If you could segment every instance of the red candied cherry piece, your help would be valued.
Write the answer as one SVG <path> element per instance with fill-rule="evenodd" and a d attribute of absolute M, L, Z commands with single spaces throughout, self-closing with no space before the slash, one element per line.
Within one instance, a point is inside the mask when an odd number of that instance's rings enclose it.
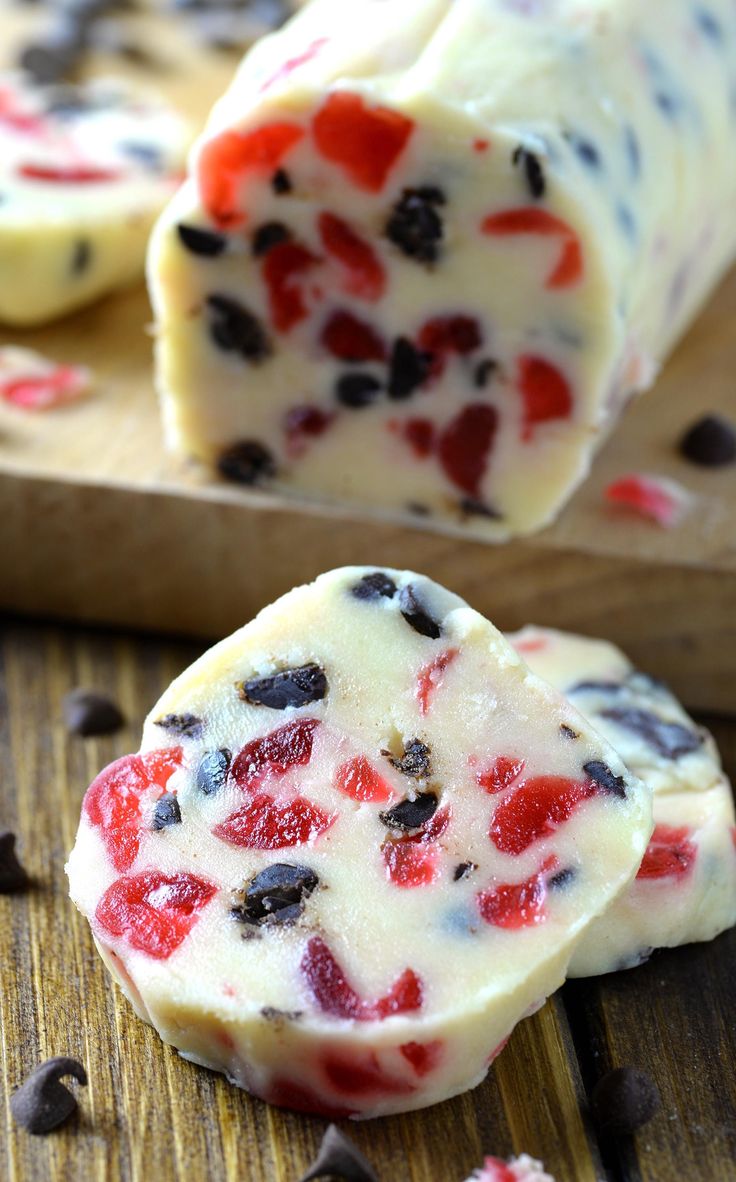
<path fill-rule="evenodd" d="M 274 1080 L 266 1098 L 271 1104 L 307 1114 L 315 1114 L 331 1120 L 347 1119 L 356 1114 L 355 1109 L 338 1107 L 326 1103 L 314 1092 L 302 1084 L 279 1077 Z"/>
<path fill-rule="evenodd" d="M 383 847 L 383 856 L 388 879 L 398 887 L 408 889 L 431 884 L 437 876 L 439 853 L 435 847 L 406 843 L 400 840 L 393 842 L 389 841 Z"/>
<path fill-rule="evenodd" d="M 411 448 L 415 456 L 420 459 L 426 458 L 433 453 L 435 445 L 435 427 L 431 420 L 424 418 L 412 418 L 405 421 L 400 427 L 401 433 Z"/>
<path fill-rule="evenodd" d="M 522 774 L 525 766 L 525 760 L 501 755 L 497 757 L 488 769 L 478 772 L 476 776 L 477 783 L 489 794 L 495 794 L 505 790 Z"/>
<path fill-rule="evenodd" d="M 57 184 L 73 184 L 108 183 L 120 180 L 123 174 L 121 170 L 109 169 L 80 164 L 64 166 L 27 163 L 20 165 L 17 169 L 17 174 L 25 179 Z"/>
<path fill-rule="evenodd" d="M 596 794 L 596 785 L 591 782 L 573 780 L 566 777 L 549 775 L 533 777 L 527 780 L 499 803 L 492 818 L 489 835 L 496 848 L 506 854 L 519 855 L 537 841 L 552 834 L 556 828 L 567 821 L 581 804 Z"/>
<path fill-rule="evenodd" d="M 684 492 L 659 479 L 642 475 L 633 474 L 622 477 L 608 485 L 605 491 L 606 500 L 611 503 L 627 507 L 665 527 L 670 527 L 677 524 L 686 510 L 688 499 Z"/>
<path fill-rule="evenodd" d="M 391 1016 L 419 1010 L 423 1003 L 423 988 L 421 980 L 412 969 L 407 968 L 397 980 L 386 995 L 378 1000 L 371 1008 L 371 1016 L 382 1020 Z"/>
<path fill-rule="evenodd" d="M 344 1052 L 339 1053 L 332 1051 L 324 1054 L 322 1058 L 322 1067 L 329 1082 L 336 1091 L 350 1096 L 411 1094 L 415 1089 L 411 1083 L 389 1076 L 381 1067 L 375 1052 L 370 1052 L 360 1057 L 355 1054 L 349 1056 Z"/>
<path fill-rule="evenodd" d="M 549 646 L 549 641 L 544 637 L 533 637 L 525 639 L 515 639 L 513 645 L 516 651 L 520 654 L 534 653 L 546 650 Z"/>
<path fill-rule="evenodd" d="M 547 289 L 561 289 L 575 285 L 582 279 L 584 267 L 581 243 L 575 231 L 563 220 L 538 207 L 522 207 L 499 212 L 484 219 L 481 228 L 483 233 L 490 236 L 538 235 L 545 236 L 558 236 L 561 240 L 560 255 L 553 269 L 544 282 Z"/>
<path fill-rule="evenodd" d="M 342 167 L 356 186 L 370 192 L 379 193 L 408 142 L 414 127 L 413 121 L 395 111 L 382 106 L 369 107 L 360 95 L 339 91 L 329 95 L 313 121 L 313 134 L 318 151 L 328 160 Z"/>
<path fill-rule="evenodd" d="M 108 935 L 124 939 L 133 948 L 144 952 L 156 959 L 166 959 L 178 948 L 196 923 L 201 910 L 218 891 L 213 884 L 188 873 L 169 875 L 154 870 L 119 879 L 106 890 L 97 907 L 95 915 L 97 923 Z"/>
<path fill-rule="evenodd" d="M 457 316 L 436 318 L 427 322 L 420 331 L 418 339 L 421 350 L 432 355 L 432 362 L 429 375 L 436 378 L 442 373 L 447 355 L 452 354 L 464 356 L 472 352 L 481 346 L 483 339 L 477 320 L 458 314 Z"/>
<path fill-rule="evenodd" d="M 400 1053 L 411 1065 L 418 1076 L 423 1077 L 429 1074 L 438 1067 L 441 1061 L 444 1045 L 441 1040 L 436 1040 L 423 1044 L 415 1042 L 408 1042 L 399 1046 Z"/>
<path fill-rule="evenodd" d="M 297 797 L 285 804 L 279 804 L 266 794 L 262 793 L 255 796 L 245 805 L 233 813 L 213 829 L 213 834 L 236 846 L 249 849 L 276 850 L 309 843 L 328 829 L 336 821 L 337 814 L 330 814 L 303 797 Z"/>
<path fill-rule="evenodd" d="M 366 1021 L 378 1018 L 382 1019 L 395 1014 L 415 1011 L 421 1007 L 423 998 L 421 982 L 411 969 L 407 969 L 394 984 L 389 993 L 373 1004 L 363 1001 L 348 980 L 329 947 L 321 937 L 314 936 L 309 941 L 301 963 L 301 970 L 315 1002 L 323 1012 L 335 1017 Z"/>
<path fill-rule="evenodd" d="M 524 355 L 519 358 L 519 385 L 523 400 L 523 422 L 522 433 L 524 440 L 532 439 L 534 427 L 540 423 L 569 417 L 573 407 L 572 391 L 568 381 L 558 368 L 543 358 L 532 355 Z"/>
<path fill-rule="evenodd" d="M 333 214 L 326 212 L 319 216 L 319 230 L 323 246 L 327 254 L 338 260 L 347 271 L 344 289 L 349 294 L 372 301 L 378 300 L 384 294 L 386 283 L 386 272 L 381 262 L 370 244 L 361 238 L 357 234 L 347 222 Z"/>
<path fill-rule="evenodd" d="M 494 1157 L 486 1157 L 484 1160 L 482 1177 L 483 1176 L 485 1182 L 518 1182 L 518 1176 L 510 1166 L 501 1159 Z"/>
<path fill-rule="evenodd" d="M 281 332 L 288 332 L 307 317 L 308 309 L 300 279 L 321 261 L 303 245 L 292 241 L 284 241 L 271 248 L 263 258 L 262 273 L 268 292 L 271 315 L 275 327 Z"/>
<path fill-rule="evenodd" d="M 17 97 L 12 90 L 0 87 L 0 123 L 26 135 L 39 135 L 45 133 L 47 129 L 46 121 L 41 116 L 19 109 Z"/>
<path fill-rule="evenodd" d="M 335 786 L 341 792 L 352 799 L 359 801 L 382 802 L 388 801 L 392 795 L 392 787 L 379 773 L 365 756 L 358 756 L 346 762 L 337 770 Z"/>
<path fill-rule="evenodd" d="M 9 403 L 27 410 L 45 410 L 74 401 L 87 391 L 90 379 L 88 371 L 82 367 L 67 365 L 58 365 L 44 374 L 23 376 L 0 382 L 0 395 Z"/>
<path fill-rule="evenodd" d="M 240 186 L 246 175 L 272 175 L 287 154 L 304 136 L 304 129 L 293 123 L 275 122 L 249 132 L 225 131 L 202 146 L 198 164 L 198 180 L 202 202 L 209 215 L 221 228 L 234 227 L 245 222 L 244 214 L 237 208 Z"/>
<path fill-rule="evenodd" d="M 443 683 L 445 671 L 458 655 L 458 649 L 450 649 L 437 657 L 431 662 L 423 667 L 418 674 L 415 696 L 422 716 L 426 716 L 429 710 L 433 696 Z"/>
<path fill-rule="evenodd" d="M 548 862 L 540 871 L 521 883 L 506 883 L 500 884 L 479 893 L 477 899 L 481 916 L 487 924 L 509 930 L 516 930 L 542 923 L 545 918 L 544 905 L 547 891 L 545 876 L 552 862 Z"/>
<path fill-rule="evenodd" d="M 83 809 L 91 824 L 99 828 L 108 854 L 115 869 L 122 872 L 131 868 L 138 854 L 140 843 L 141 815 L 141 795 L 154 785 L 164 786 L 172 773 L 181 764 L 182 748 L 169 748 L 140 755 L 129 755 L 116 760 L 100 772 L 88 789 L 84 798 Z"/>
<path fill-rule="evenodd" d="M 656 825 L 637 875 L 637 879 L 658 879 L 668 877 L 683 877 L 691 871 L 697 856 L 697 847 L 690 839 L 692 832 L 688 827 L 672 827 L 664 825 Z"/>
<path fill-rule="evenodd" d="M 316 406 L 305 405 L 294 407 L 288 411 L 284 420 L 284 430 L 286 437 L 287 452 L 290 457 L 297 458 L 307 450 L 309 439 L 318 437 L 324 434 L 334 421 L 335 415 L 327 412 Z"/>
<path fill-rule="evenodd" d="M 278 728 L 266 735 L 251 741 L 242 748 L 232 765 L 231 776 L 240 788 L 249 790 L 261 784 L 266 777 L 281 776 L 294 766 L 306 766 L 311 758 L 315 733 L 320 724 L 317 718 L 300 718 Z"/>
<path fill-rule="evenodd" d="M 488 456 L 494 441 L 498 419 L 497 411 L 490 404 L 468 404 L 444 429 L 439 439 L 438 452 L 443 471 L 454 484 L 474 499 L 480 498 L 480 487 L 487 465 Z"/>
<path fill-rule="evenodd" d="M 273 75 L 268 78 L 260 87 L 260 93 L 263 93 L 279 82 L 287 78 L 298 68 L 314 59 L 320 51 L 330 41 L 325 36 L 314 40 L 302 53 L 284 62 Z"/>
<path fill-rule="evenodd" d="M 334 357 L 348 362 L 385 361 L 387 353 L 386 346 L 382 338 L 372 327 L 346 311 L 339 311 L 332 314 L 321 333 L 321 345 Z"/>

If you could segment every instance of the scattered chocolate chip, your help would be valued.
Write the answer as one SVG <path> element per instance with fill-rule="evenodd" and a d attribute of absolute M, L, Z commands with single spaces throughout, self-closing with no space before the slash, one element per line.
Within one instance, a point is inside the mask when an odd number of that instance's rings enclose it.
<path fill-rule="evenodd" d="M 231 914 L 242 923 L 261 925 L 265 923 L 292 923 L 302 912 L 305 900 L 312 894 L 319 881 L 317 874 L 307 866 L 285 863 L 274 863 L 255 875 L 241 891 L 236 892 Z"/>
<path fill-rule="evenodd" d="M 429 517 L 432 515 L 432 511 L 429 506 L 418 502 L 408 502 L 406 506 L 406 510 L 413 515 L 419 517 Z"/>
<path fill-rule="evenodd" d="M 196 788 L 205 795 L 215 795 L 223 788 L 227 780 L 232 757 L 231 752 L 225 748 L 206 752 L 200 760 L 196 770 Z"/>
<path fill-rule="evenodd" d="M 283 169 L 278 169 L 273 175 L 271 179 L 271 185 L 272 189 L 276 195 L 282 195 L 292 192 L 293 186 L 289 174 Z"/>
<path fill-rule="evenodd" d="M 287 241 L 291 238 L 291 232 L 287 226 L 278 222 L 270 222 L 262 225 L 255 231 L 252 238 L 251 247 L 253 256 L 258 258 L 264 256 L 274 247 L 280 243 Z"/>
<path fill-rule="evenodd" d="M 557 872 L 547 880 L 547 885 L 553 889 L 561 889 L 569 884 L 576 877 L 576 871 L 571 867 L 567 867 Z"/>
<path fill-rule="evenodd" d="M 494 520 L 503 520 L 503 515 L 492 507 L 483 502 L 467 496 L 460 501 L 460 509 L 465 516 L 479 516 Z"/>
<path fill-rule="evenodd" d="M 65 1057 L 55 1057 L 38 1066 L 10 1098 L 10 1108 L 15 1121 L 32 1134 L 40 1135 L 47 1134 L 67 1120 L 77 1110 L 77 1099 L 60 1081 L 64 1076 L 71 1076 L 83 1085 L 87 1085 L 87 1075 L 83 1066 L 76 1060 Z"/>
<path fill-rule="evenodd" d="M 681 453 L 692 462 L 702 467 L 719 467 L 731 464 L 736 458 L 736 428 L 725 418 L 715 415 L 707 415 L 695 422 L 683 436 L 679 445 Z"/>
<path fill-rule="evenodd" d="M 25 890 L 30 886 L 31 881 L 27 873 L 19 861 L 15 850 L 16 836 L 11 832 L 3 830 L 0 834 L 0 894 L 9 894 Z"/>
<path fill-rule="evenodd" d="M 167 791 L 156 803 L 152 820 L 152 828 L 157 831 L 167 828 L 173 825 L 180 824 L 182 820 L 180 806 L 176 794 Z"/>
<path fill-rule="evenodd" d="M 286 1011 L 270 1006 L 261 1007 L 260 1014 L 264 1019 L 277 1023 L 282 1023 L 286 1021 L 298 1021 L 304 1016 L 304 1011 Z"/>
<path fill-rule="evenodd" d="M 599 168 L 601 164 L 601 158 L 599 150 L 594 143 L 584 137 L 580 136 L 575 133 L 567 132 L 565 136 L 575 153 L 583 164 L 590 168 L 595 170 Z"/>
<path fill-rule="evenodd" d="M 409 831 L 419 829 L 425 825 L 435 813 L 439 803 L 438 797 L 433 793 L 423 793 L 416 796 L 413 800 L 408 798 L 400 802 L 391 809 L 379 814 L 380 821 L 389 828 Z"/>
<path fill-rule="evenodd" d="M 204 725 L 202 719 L 190 713 L 182 714 L 168 714 L 156 720 L 154 725 L 185 738 L 195 739 L 201 736 Z"/>
<path fill-rule="evenodd" d="M 477 869 L 477 864 L 468 861 L 458 864 L 455 868 L 453 874 L 453 881 L 459 881 L 465 878 L 475 869 Z"/>
<path fill-rule="evenodd" d="M 79 276 L 85 273 L 89 268 L 92 256 L 92 246 L 88 239 L 79 239 L 74 243 L 70 267 L 70 271 L 73 276 Z"/>
<path fill-rule="evenodd" d="M 514 152 L 512 158 L 513 164 L 519 167 L 523 170 L 527 184 L 533 198 L 538 199 L 544 196 L 546 189 L 546 181 L 544 172 L 538 157 L 522 146 L 518 146 Z"/>
<path fill-rule="evenodd" d="M 177 232 L 182 245 L 190 252 L 196 255 L 207 257 L 216 257 L 222 254 L 227 248 L 227 239 L 225 235 L 217 232 L 189 225 L 180 222 L 177 226 Z"/>
<path fill-rule="evenodd" d="M 427 778 L 431 772 L 430 751 L 429 747 L 418 739 L 414 738 L 404 745 L 404 754 L 399 758 L 389 756 L 390 763 L 405 775 L 412 778 Z"/>
<path fill-rule="evenodd" d="M 408 257 L 421 262 L 431 263 L 436 262 L 444 232 L 442 220 L 435 207 L 445 204 L 444 194 L 436 187 L 426 186 L 416 189 L 405 189 L 400 200 L 394 207 L 385 229 L 386 236 Z"/>
<path fill-rule="evenodd" d="M 255 485 L 274 477 L 277 471 L 272 453 L 262 444 L 254 440 L 244 440 L 231 445 L 220 454 L 217 463 L 217 469 L 224 478 L 233 482 L 248 485 Z"/>
<path fill-rule="evenodd" d="M 351 409 L 361 409 L 373 403 L 381 391 L 381 382 L 372 375 L 367 373 L 350 373 L 339 378 L 336 387 L 336 399 L 342 405 Z"/>
<path fill-rule="evenodd" d="M 600 712 L 600 716 L 616 723 L 625 729 L 640 736 L 665 759 L 674 760 L 698 750 L 704 743 L 703 735 L 674 722 L 667 722 L 651 712 L 640 709 L 623 707 L 606 709 Z"/>
<path fill-rule="evenodd" d="M 621 682 L 611 681 L 581 681 L 570 687 L 566 691 L 566 695 L 582 692 L 593 692 L 611 694 L 616 694 L 621 692 L 623 687 Z"/>
<path fill-rule="evenodd" d="M 565 723 L 561 723 L 559 729 L 562 737 L 572 741 L 579 739 L 580 737 L 579 733 Z"/>
<path fill-rule="evenodd" d="M 605 1136 L 625 1136 L 631 1134 L 652 1119 L 661 1106 L 661 1100 L 657 1086 L 647 1073 L 633 1067 L 623 1067 L 614 1069 L 601 1078 L 595 1086 L 591 1096 L 591 1110 L 598 1133 Z"/>
<path fill-rule="evenodd" d="M 359 600 L 376 600 L 382 598 L 392 599 L 395 595 L 397 590 L 395 582 L 383 572 L 375 571 L 364 576 L 351 589 L 351 595 Z"/>
<path fill-rule="evenodd" d="M 74 21 L 64 21 L 56 29 L 49 32 L 44 41 L 30 44 L 21 51 L 17 64 L 40 85 L 52 84 L 68 78 L 75 70 L 81 59 L 84 46 L 84 39 Z"/>
<path fill-rule="evenodd" d="M 241 698 L 253 705 L 260 705 L 277 710 L 282 710 L 292 707 L 297 708 L 324 699 L 328 689 L 328 683 L 323 669 L 314 662 L 300 667 L 284 670 L 276 674 L 252 679 L 238 685 L 238 691 Z"/>
<path fill-rule="evenodd" d="M 621 798 L 626 798 L 626 784 L 624 778 L 616 775 L 604 762 L 595 760 L 590 761 L 583 765 L 583 770 L 594 782 L 606 792 Z"/>
<path fill-rule="evenodd" d="M 408 338 L 400 337 L 394 342 L 389 365 L 388 395 L 393 400 L 404 400 L 409 398 L 425 381 L 430 371 L 431 363 L 431 355 L 416 348 Z"/>
<path fill-rule="evenodd" d="M 489 381 L 499 368 L 499 364 L 495 359 L 488 358 L 481 361 L 476 367 L 474 373 L 474 383 L 477 388 L 481 389 L 486 387 Z"/>
<path fill-rule="evenodd" d="M 342 1182 L 378 1182 L 378 1176 L 368 1161 L 349 1138 L 338 1129 L 335 1125 L 331 1124 L 324 1135 L 317 1156 L 312 1164 L 298 1182 L 311 1182 L 315 1179 L 322 1178 L 338 1179 Z"/>
<path fill-rule="evenodd" d="M 213 315 L 210 327 L 210 333 L 214 342 L 225 351 L 238 353 L 246 360 L 254 364 L 261 362 L 271 355 L 272 349 L 270 340 L 257 318 L 243 305 L 230 297 L 216 294 L 208 297 L 206 302 Z"/>
<path fill-rule="evenodd" d="M 401 614 L 409 625 L 420 634 L 436 640 L 441 634 L 441 626 L 429 614 L 422 605 L 414 586 L 410 584 L 401 589 L 399 600 Z"/>
<path fill-rule="evenodd" d="M 85 737 L 110 734 L 119 730 L 125 723 L 124 716 L 115 702 L 107 696 L 95 691 L 78 688 L 65 695 L 62 701 L 62 710 L 65 726 L 69 732 Z"/>

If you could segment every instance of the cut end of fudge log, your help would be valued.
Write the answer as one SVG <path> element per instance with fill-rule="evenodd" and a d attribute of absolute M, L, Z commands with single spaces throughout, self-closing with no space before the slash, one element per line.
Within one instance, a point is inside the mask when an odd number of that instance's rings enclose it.
<path fill-rule="evenodd" d="M 88 919 L 101 954 L 140 1015 L 183 1053 L 274 1104 L 335 1116 L 378 1116 L 435 1103 L 479 1083 L 516 1023 L 562 982 L 570 956 L 586 925 L 612 902 L 637 870 L 651 830 L 650 793 L 564 698 L 533 676 L 494 627 L 446 589 L 413 572 L 345 567 L 287 594 L 179 676 L 148 716 L 140 752 L 118 760 L 100 773 L 88 790 L 68 869 L 72 898 Z M 162 720 L 191 718 L 198 724 L 162 729 Z"/>

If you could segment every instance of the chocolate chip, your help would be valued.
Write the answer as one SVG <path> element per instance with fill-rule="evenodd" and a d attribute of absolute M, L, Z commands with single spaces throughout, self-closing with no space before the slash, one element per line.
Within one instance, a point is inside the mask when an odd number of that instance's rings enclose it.
<path fill-rule="evenodd" d="M 10 1108 L 15 1121 L 32 1134 L 40 1135 L 48 1133 L 66 1121 L 77 1110 L 77 1099 L 60 1081 L 64 1076 L 71 1076 L 83 1085 L 87 1085 L 87 1075 L 83 1066 L 76 1060 L 65 1057 L 57 1057 L 48 1060 L 36 1068 L 17 1091 L 10 1098 Z"/>
<path fill-rule="evenodd" d="M 291 232 L 287 226 L 278 222 L 270 222 L 262 225 L 255 231 L 252 239 L 251 246 L 253 256 L 258 258 L 264 256 L 274 247 L 280 243 L 287 241 L 291 238 Z"/>
<path fill-rule="evenodd" d="M 182 714 L 168 714 L 156 720 L 153 724 L 184 738 L 196 739 L 201 736 L 204 725 L 202 719 L 190 713 Z"/>
<path fill-rule="evenodd" d="M 393 400 L 407 400 L 425 381 L 431 369 L 431 355 L 416 348 L 408 338 L 400 337 L 394 342 L 389 365 L 388 395 Z"/>
<path fill-rule="evenodd" d="M 462 513 L 466 516 L 478 516 L 493 520 L 503 520 L 503 515 L 496 510 L 492 506 L 473 498 L 467 497 L 460 500 L 460 508 Z"/>
<path fill-rule="evenodd" d="M 561 723 L 559 729 L 563 738 L 573 741 L 579 739 L 580 737 L 579 733 L 565 723 Z"/>
<path fill-rule="evenodd" d="M 707 415 L 695 422 L 683 436 L 679 445 L 681 453 L 692 462 L 702 467 L 719 467 L 731 464 L 736 458 L 736 428 L 726 419 L 716 415 Z"/>
<path fill-rule="evenodd" d="M 375 571 L 362 577 L 351 589 L 352 596 L 359 600 L 376 600 L 382 598 L 392 599 L 395 595 L 397 590 L 395 582 L 383 572 Z"/>
<path fill-rule="evenodd" d="M 323 669 L 314 662 L 303 666 L 284 670 L 276 674 L 252 679 L 239 685 L 238 690 L 240 697 L 251 704 L 264 706 L 277 710 L 282 710 L 292 707 L 297 708 L 324 699 L 328 689 L 328 683 Z"/>
<path fill-rule="evenodd" d="M 404 745 L 404 754 L 401 758 L 390 757 L 390 763 L 405 775 L 412 778 L 426 778 L 431 774 L 430 751 L 429 747 L 418 739 L 414 738 Z"/>
<path fill-rule="evenodd" d="M 476 367 L 474 373 L 474 383 L 477 388 L 485 388 L 493 374 L 499 369 L 499 363 L 493 359 L 488 358 L 481 361 Z"/>
<path fill-rule="evenodd" d="M 592 680 L 578 682 L 566 690 L 566 695 L 582 692 L 593 692 L 611 694 L 616 694 L 621 692 L 623 687 L 621 682 L 609 681 L 597 681 Z"/>
<path fill-rule="evenodd" d="M 207 751 L 200 760 L 196 770 L 196 788 L 205 795 L 215 795 L 223 788 L 227 780 L 232 756 L 230 750 L 224 749 Z"/>
<path fill-rule="evenodd" d="M 524 174 L 529 189 L 533 198 L 538 199 L 544 196 L 546 189 L 546 181 L 544 172 L 538 157 L 522 146 L 518 146 L 514 152 L 512 158 L 513 164 L 521 168 Z"/>
<path fill-rule="evenodd" d="M 295 1011 L 287 1011 L 271 1006 L 261 1007 L 260 1014 L 265 1020 L 280 1024 L 289 1021 L 299 1021 L 304 1015 L 304 1011 L 297 1010 Z"/>
<path fill-rule="evenodd" d="M 26 890 L 31 884 L 31 880 L 18 859 L 15 849 L 16 837 L 11 831 L 1 831 L 0 836 L 0 894 L 9 894 Z"/>
<path fill-rule="evenodd" d="M 217 257 L 225 251 L 227 246 L 227 239 L 225 235 L 217 232 L 189 225 L 180 222 L 177 226 L 177 232 L 182 245 L 190 252 L 196 255 L 207 257 Z"/>
<path fill-rule="evenodd" d="M 89 268 L 92 256 L 92 246 L 88 239 L 78 239 L 73 246 L 70 271 L 73 276 L 79 276 L 85 273 Z"/>
<path fill-rule="evenodd" d="M 208 297 L 205 303 L 214 315 L 210 325 L 210 334 L 214 342 L 226 352 L 236 352 L 249 362 L 256 364 L 268 358 L 272 352 L 271 342 L 257 318 L 243 305 L 230 297 L 216 294 Z"/>
<path fill-rule="evenodd" d="M 285 863 L 275 863 L 256 874 L 242 890 L 236 893 L 236 900 L 231 911 L 232 915 L 241 922 L 249 924 L 280 923 L 293 922 L 302 912 L 305 900 L 312 894 L 319 881 L 317 874 L 307 866 Z"/>
<path fill-rule="evenodd" d="M 433 793 L 421 793 L 413 799 L 406 799 L 400 802 L 390 810 L 380 813 L 379 817 L 383 824 L 392 829 L 400 829 L 408 831 L 419 829 L 425 825 L 435 813 L 439 803 L 438 797 Z"/>
<path fill-rule="evenodd" d="M 220 454 L 217 463 L 217 469 L 224 478 L 233 482 L 248 485 L 255 485 L 274 477 L 277 471 L 275 461 L 271 452 L 262 444 L 254 440 L 244 440 L 231 445 Z"/>
<path fill-rule="evenodd" d="M 651 712 L 640 709 L 623 707 L 606 709 L 600 712 L 600 716 L 616 723 L 623 728 L 637 734 L 665 759 L 674 760 L 698 750 L 703 744 L 704 740 L 702 735 L 677 723 L 667 722 Z"/>
<path fill-rule="evenodd" d="M 459 881 L 465 878 L 475 869 L 477 869 L 477 865 L 472 862 L 469 861 L 458 864 L 453 871 L 453 881 Z"/>
<path fill-rule="evenodd" d="M 384 233 L 406 256 L 421 262 L 432 263 L 436 261 L 444 232 L 442 220 L 434 207 L 445 204 L 444 194 L 437 187 L 427 186 L 416 189 L 405 189 L 399 202 L 394 206 Z"/>
<path fill-rule="evenodd" d="M 307 1171 L 300 1177 L 299 1182 L 312 1182 L 313 1179 L 326 1178 L 338 1179 L 342 1182 L 378 1182 L 378 1176 L 368 1161 L 353 1143 L 332 1123 L 324 1135 L 316 1158 Z"/>
<path fill-rule="evenodd" d="M 95 691 L 78 688 L 65 695 L 62 701 L 62 710 L 65 726 L 69 732 L 85 737 L 110 734 L 119 730 L 125 723 L 124 716 L 115 702 L 107 696 Z"/>
<path fill-rule="evenodd" d="M 590 761 L 583 765 L 583 770 L 594 782 L 606 792 L 621 798 L 626 798 L 626 783 L 623 777 L 616 775 L 604 762 L 597 761 Z"/>
<path fill-rule="evenodd" d="M 565 137 L 570 144 L 573 150 L 583 164 L 596 171 L 601 165 L 601 158 L 600 153 L 596 145 L 589 140 L 574 133 L 565 133 Z"/>
<path fill-rule="evenodd" d="M 278 169 L 273 175 L 271 179 L 271 187 L 275 194 L 282 195 L 292 192 L 293 186 L 289 174 L 283 169 Z"/>
<path fill-rule="evenodd" d="M 336 388 L 336 398 L 340 404 L 351 409 L 361 409 L 373 403 L 381 391 L 381 383 L 373 375 L 365 373 L 350 373 L 339 378 Z"/>
<path fill-rule="evenodd" d="M 605 1136 L 625 1136 L 631 1134 L 652 1119 L 661 1106 L 661 1100 L 657 1086 L 647 1073 L 633 1067 L 623 1067 L 614 1069 L 601 1078 L 595 1086 L 591 1096 L 591 1110 L 598 1133 Z"/>
<path fill-rule="evenodd" d="M 576 876 L 576 871 L 571 867 L 567 867 L 557 872 L 547 880 L 547 885 L 553 889 L 561 889 L 567 886 Z"/>
<path fill-rule="evenodd" d="M 156 803 L 152 820 L 152 829 L 158 831 L 180 823 L 182 819 L 180 807 L 176 794 L 167 791 Z"/>
<path fill-rule="evenodd" d="M 401 614 L 406 621 L 417 633 L 436 640 L 441 634 L 442 628 L 429 614 L 422 605 L 414 586 L 410 584 L 401 589 L 399 600 Z"/>
<path fill-rule="evenodd" d="M 37 84 L 44 85 L 55 83 L 67 78 L 73 73 L 81 59 L 84 46 L 84 36 L 74 20 L 64 20 L 46 35 L 45 40 L 30 44 L 21 51 L 18 61 L 19 66 L 30 75 Z"/>

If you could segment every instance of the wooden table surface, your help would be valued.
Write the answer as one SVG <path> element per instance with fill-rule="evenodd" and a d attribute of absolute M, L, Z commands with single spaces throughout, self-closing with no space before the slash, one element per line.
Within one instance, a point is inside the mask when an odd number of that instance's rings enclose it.
<path fill-rule="evenodd" d="M 137 747 L 142 719 L 169 680 L 199 652 L 194 645 L 10 620 L 0 627 L 0 825 L 17 831 L 22 857 L 36 884 L 28 894 L 0 897 L 0 1179 L 4 1182 L 174 1182 L 296 1182 L 318 1145 L 326 1123 L 272 1108 L 227 1084 L 223 1078 L 183 1061 L 137 1018 L 107 977 L 85 924 L 68 899 L 63 865 L 74 838 L 83 790 L 102 764 Z M 568 983 L 538 1014 L 521 1023 L 484 1083 L 478 1089 L 429 1110 L 345 1127 L 376 1166 L 382 1182 L 462 1182 L 487 1152 L 502 1156 L 525 1151 L 543 1159 L 558 1182 L 731 1182 L 736 1179 L 736 931 L 710 944 L 658 953 L 642 968 L 596 980 Z M 88 1068 L 89 1087 L 81 1090 L 79 1115 L 66 1127 L 45 1138 L 29 1136 L 13 1124 L 7 1103 L 13 1090 L 38 1061 L 58 1053 L 78 1057 Z M 630 1064 L 646 1069 L 660 1085 L 662 1112 L 634 1138 L 599 1145 L 586 1114 L 586 1094 L 608 1067 Z M 83 740 L 66 734 L 59 714 L 62 695 L 79 684 L 108 692 L 123 705 L 129 726 L 112 738 Z M 703 719 L 715 732 L 732 776 L 736 771 L 736 721 Z"/>

